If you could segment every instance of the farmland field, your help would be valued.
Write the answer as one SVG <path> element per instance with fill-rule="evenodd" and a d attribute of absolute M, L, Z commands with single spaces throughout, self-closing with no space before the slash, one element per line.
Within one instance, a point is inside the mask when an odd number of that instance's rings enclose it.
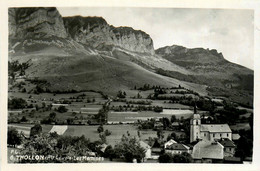
<path fill-rule="evenodd" d="M 31 127 L 35 126 L 31 124 L 8 124 L 8 127 L 13 127 L 17 129 L 19 133 L 22 132 L 23 132 L 25 136 L 29 137 L 30 133 L 30 131 Z M 42 124 L 41 127 L 42 125 L 42 131 L 45 133 L 47 133 L 52 129 L 53 125 L 46 125 Z"/>
<path fill-rule="evenodd" d="M 180 118 L 182 116 L 185 118 L 187 118 L 191 116 L 193 112 L 194 111 L 188 110 L 171 110 L 163 109 L 165 110 L 161 113 L 157 113 L 152 111 L 144 111 L 132 113 L 130 112 L 111 112 L 111 110 L 108 114 L 108 122 L 112 123 L 113 121 L 114 123 L 121 122 L 134 122 L 138 120 L 146 120 L 152 118 L 159 118 L 166 117 L 170 119 L 172 115 L 176 115 L 176 118 Z"/>
<path fill-rule="evenodd" d="M 41 125 L 43 129 L 43 133 L 53 132 L 56 131 L 59 135 L 81 136 L 83 135 L 91 141 L 96 141 L 100 139 L 99 137 L 99 133 L 97 131 L 98 125 L 96 126 L 88 126 L 66 125 L 62 126 L 56 125 Z M 109 144 L 113 146 L 120 141 L 123 134 L 127 135 L 127 131 L 132 136 L 138 137 L 138 132 L 137 134 L 138 128 L 134 125 L 130 125 L 126 124 L 126 125 L 121 124 L 119 125 L 104 125 L 104 130 L 108 129 L 108 130 L 112 132 L 111 135 L 110 135 L 106 137 L 108 144 Z M 141 140 L 145 141 L 150 137 L 154 138 L 157 137 L 157 132 L 153 130 L 141 130 L 140 133 L 141 137 L 140 135 Z M 28 134 L 24 134 L 29 136 L 30 130 L 30 128 L 34 126 L 31 124 L 10 124 L 9 127 L 15 127 L 19 132 L 22 131 L 27 130 Z M 165 139 L 172 132 L 170 131 L 163 131 L 164 137 Z M 180 134 L 182 133 L 178 133 L 178 135 Z"/>
<path fill-rule="evenodd" d="M 246 110 L 251 113 L 253 113 L 253 109 L 243 107 L 239 106 L 237 108 L 241 110 Z"/>
<path fill-rule="evenodd" d="M 250 127 L 249 123 L 237 123 L 236 125 L 232 125 L 230 126 L 231 130 L 238 130 L 242 129 L 249 130 L 250 128 Z"/>
<path fill-rule="evenodd" d="M 139 137 L 138 136 L 137 130 L 138 132 L 137 126 L 133 125 L 129 125 L 127 124 L 125 125 L 121 124 L 119 125 L 103 125 L 105 131 L 107 129 L 112 132 L 111 135 L 110 135 L 106 137 L 107 141 L 107 143 L 113 146 L 119 142 L 120 142 L 121 139 L 123 134 L 126 135 L 128 131 L 131 136 Z M 80 136 L 84 135 L 85 137 L 90 139 L 90 141 L 96 141 L 100 139 L 99 137 L 99 133 L 97 131 L 98 126 L 68 126 L 68 128 L 63 135 Z M 141 140 L 145 141 L 150 137 L 155 138 L 153 137 L 157 137 L 157 132 L 152 130 L 142 130 L 141 132 L 140 130 Z M 172 131 L 164 131 L 164 137 L 167 138 L 168 134 L 172 133 L 170 132 Z"/>
<path fill-rule="evenodd" d="M 164 108 L 175 108 L 186 109 L 190 109 L 190 106 L 184 105 L 177 103 L 168 103 L 168 101 L 164 100 L 153 100 L 152 105 L 155 106 L 160 106 Z M 164 103 L 165 102 L 167 103 Z"/>

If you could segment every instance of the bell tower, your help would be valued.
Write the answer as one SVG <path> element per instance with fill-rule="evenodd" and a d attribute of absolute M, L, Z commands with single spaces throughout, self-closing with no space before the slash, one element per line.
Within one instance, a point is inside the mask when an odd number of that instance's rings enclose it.
<path fill-rule="evenodd" d="M 200 133 L 201 125 L 201 121 L 200 114 L 197 114 L 197 109 L 195 104 L 194 109 L 194 113 L 190 121 L 190 142 L 197 141 L 195 140 L 200 139 Z"/>

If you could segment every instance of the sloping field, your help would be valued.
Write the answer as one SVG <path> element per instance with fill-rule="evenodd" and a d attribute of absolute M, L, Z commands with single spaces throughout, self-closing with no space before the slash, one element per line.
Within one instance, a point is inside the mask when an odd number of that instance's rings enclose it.
<path fill-rule="evenodd" d="M 193 111 L 189 110 L 176 110 L 164 109 L 163 111 L 164 112 L 158 113 L 151 111 L 132 112 L 109 112 L 108 115 L 108 123 L 114 123 L 123 122 L 121 123 L 127 122 L 132 123 L 137 121 L 138 120 L 146 120 L 152 118 L 158 119 L 164 117 L 166 117 L 170 119 L 172 115 L 176 115 L 177 118 L 183 117 L 186 118 L 190 117 L 193 113 Z"/>
<path fill-rule="evenodd" d="M 122 136 L 123 134 L 127 136 L 127 132 L 128 134 L 129 132 L 130 136 L 134 136 L 138 138 L 138 131 L 137 126 L 131 125 L 104 125 L 104 130 L 108 129 L 108 130 L 112 132 L 111 135 L 110 135 L 106 137 L 107 143 L 113 146 L 121 141 Z M 67 130 L 63 135 L 80 136 L 84 135 L 85 137 L 90 139 L 90 141 L 95 141 L 100 140 L 99 135 L 99 134 L 97 131 L 98 126 L 72 126 L 70 125 Z M 144 131 L 140 131 L 141 139 L 141 140 L 145 141 L 146 140 L 150 137 L 155 138 L 153 137 L 157 137 L 157 132 L 152 130 L 142 130 Z M 164 131 L 164 137 L 167 138 L 168 134 L 172 133 L 168 131 Z"/>
<path fill-rule="evenodd" d="M 51 83 L 50 89 L 61 90 L 75 89 L 78 90 L 97 90 L 102 91 L 107 94 L 114 95 L 120 90 L 127 90 L 133 88 L 134 86 L 141 87 L 145 83 L 152 85 L 158 85 L 168 87 L 176 86 L 180 85 L 206 95 L 206 86 L 198 85 L 159 75 L 140 66 L 132 62 L 120 60 L 109 57 L 102 57 L 99 55 L 92 55 L 81 53 L 75 53 L 67 56 L 51 55 L 47 55 L 42 52 L 36 55 L 28 53 L 20 56 L 9 57 L 14 60 L 20 60 L 22 57 L 24 62 L 31 59 L 32 66 L 27 69 L 28 76 L 33 77 L 39 77 L 39 79 L 45 79 Z"/>
<path fill-rule="evenodd" d="M 188 115 L 193 114 L 193 111 L 191 110 L 182 110 L 168 109 L 164 109 L 162 110 L 164 111 L 159 114 L 168 115 L 183 115 L 187 114 Z"/>
<path fill-rule="evenodd" d="M 21 132 L 23 132 L 25 136 L 29 137 L 30 133 L 30 131 L 31 127 L 35 126 L 31 124 L 8 124 L 8 128 L 11 127 L 13 127 L 18 130 L 19 134 Z M 52 129 L 53 125 L 41 125 L 42 127 L 42 131 L 43 133 L 47 133 Z"/>
<path fill-rule="evenodd" d="M 91 141 L 95 141 L 99 139 L 99 135 L 97 131 L 98 126 L 83 126 L 69 125 L 67 130 L 65 131 L 63 135 L 80 136 L 84 135 L 85 137 L 90 139 Z"/>
<path fill-rule="evenodd" d="M 168 103 L 168 101 L 166 100 L 153 100 L 152 103 L 153 106 L 159 106 L 164 108 L 179 109 L 190 109 L 190 106 L 184 105 L 177 103 Z M 164 103 L 165 102 L 167 103 Z"/>
<path fill-rule="evenodd" d="M 8 125 L 8 127 L 12 127 L 16 129 L 17 129 L 18 133 L 22 133 L 21 132 L 27 137 L 31 136 L 30 135 L 30 131 L 31 127 L 27 126 L 15 125 L 11 124 L 13 125 Z"/>
<path fill-rule="evenodd" d="M 242 129 L 249 130 L 250 128 L 250 127 L 249 123 L 239 123 L 235 125 L 232 125 L 230 126 L 231 130 L 238 130 Z"/>

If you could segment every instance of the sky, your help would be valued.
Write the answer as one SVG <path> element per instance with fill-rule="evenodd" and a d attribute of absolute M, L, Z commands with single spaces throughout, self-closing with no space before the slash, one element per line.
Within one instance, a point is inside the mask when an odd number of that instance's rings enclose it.
<path fill-rule="evenodd" d="M 226 59 L 230 61 L 244 66 L 251 69 L 254 69 L 254 59 L 253 55 L 254 47 L 254 14 L 253 10 L 239 9 L 220 9 L 170 8 L 142 8 L 110 7 L 83 7 L 79 8 L 73 7 L 67 7 L 63 8 L 57 8 L 62 16 L 72 16 L 76 15 L 87 16 L 102 16 L 107 22 L 107 23 L 116 27 L 123 26 L 131 27 L 137 30 L 141 30 L 150 35 L 153 40 L 154 46 L 155 49 L 166 46 L 179 45 L 189 48 L 195 48 L 200 47 L 204 48 L 215 49 L 223 54 Z"/>

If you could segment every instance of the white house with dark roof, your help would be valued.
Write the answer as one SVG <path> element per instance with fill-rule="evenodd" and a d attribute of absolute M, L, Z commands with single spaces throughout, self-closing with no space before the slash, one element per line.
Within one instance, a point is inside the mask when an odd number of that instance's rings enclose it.
<path fill-rule="evenodd" d="M 224 138 L 222 139 L 218 142 L 224 146 L 224 156 L 227 157 L 233 157 L 235 153 L 236 144 L 235 146 L 234 142 L 227 138 Z"/>
<path fill-rule="evenodd" d="M 232 132 L 228 124 L 201 124 L 201 119 L 200 114 L 197 114 L 195 108 L 194 113 L 190 121 L 190 142 L 193 142 L 199 139 L 202 140 L 214 141 L 216 139 L 227 138 L 231 140 L 232 140 Z"/>
<path fill-rule="evenodd" d="M 178 143 L 172 139 L 171 139 L 165 143 L 164 144 L 164 148 L 166 148 L 171 145 L 174 144 Z"/>
<path fill-rule="evenodd" d="M 184 152 L 190 153 L 190 147 L 187 146 L 183 144 L 179 143 L 173 143 L 173 144 L 166 146 L 165 151 L 165 153 L 170 153 L 174 155 L 177 154 L 182 154 Z"/>

